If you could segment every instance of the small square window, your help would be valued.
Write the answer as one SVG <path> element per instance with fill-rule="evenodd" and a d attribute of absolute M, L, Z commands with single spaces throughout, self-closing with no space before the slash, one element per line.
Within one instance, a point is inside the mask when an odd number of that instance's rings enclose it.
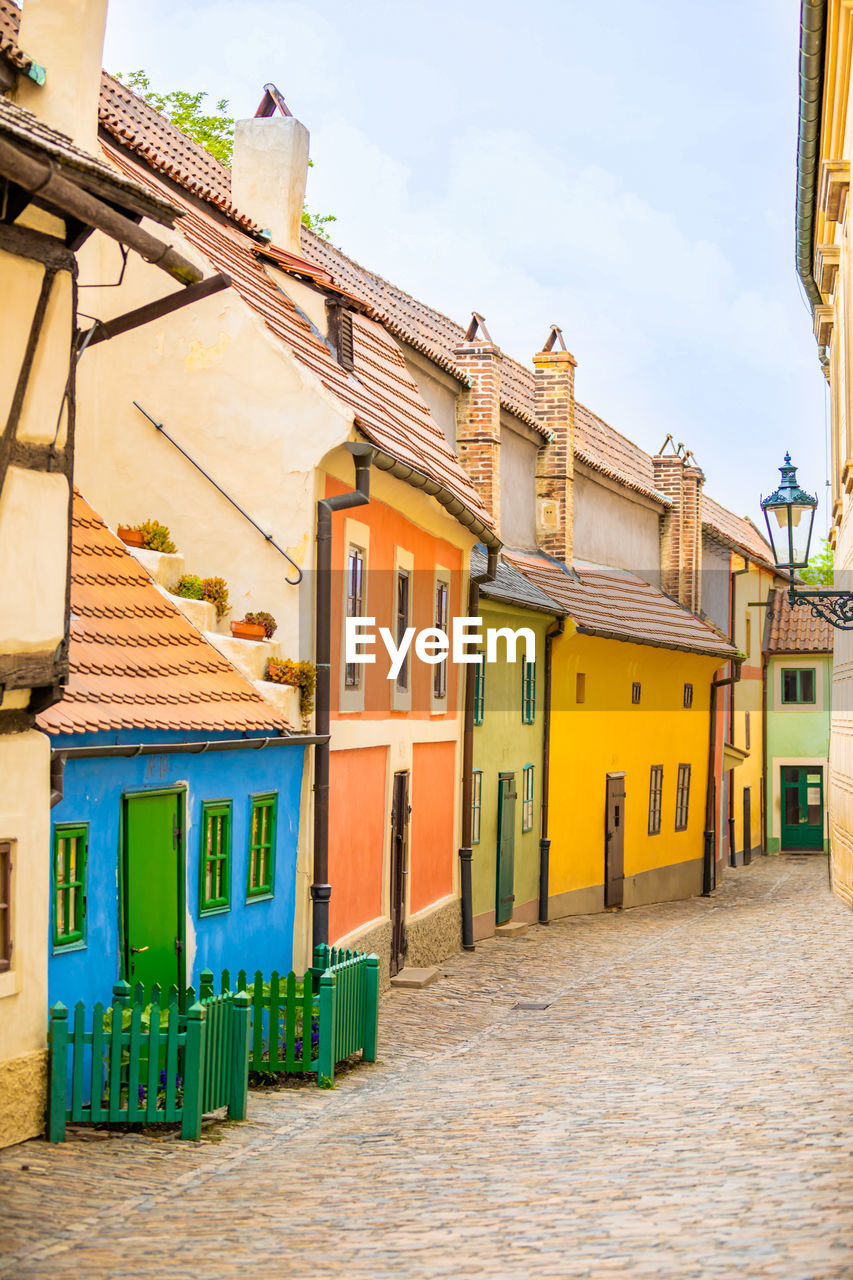
<path fill-rule="evenodd" d="M 782 704 L 813 704 L 815 700 L 815 669 L 811 668 L 802 669 L 786 668 L 782 670 Z"/>
<path fill-rule="evenodd" d="M 585 703 L 585 673 L 578 672 L 576 676 L 576 703 L 581 704 Z"/>
<path fill-rule="evenodd" d="M 693 683 L 685 683 L 683 689 L 683 705 L 686 710 L 692 708 L 693 702 Z"/>
<path fill-rule="evenodd" d="M 534 812 L 534 766 L 529 764 L 524 767 L 523 774 L 522 809 L 522 832 L 532 831 Z"/>
<path fill-rule="evenodd" d="M 641 701 L 641 682 L 633 682 L 632 687 L 632 705 L 639 705 Z"/>
<path fill-rule="evenodd" d="M 53 944 L 57 948 L 79 944 L 84 940 L 86 907 L 86 881 L 88 838 L 88 825 L 56 826 L 54 833 L 54 915 Z"/>
<path fill-rule="evenodd" d="M 472 777 L 472 813 L 471 834 L 472 846 L 480 843 L 481 824 L 482 773 L 482 771 L 474 769 Z"/>
<path fill-rule="evenodd" d="M 206 803 L 202 804 L 200 870 L 199 915 L 226 910 L 230 907 L 231 819 L 231 802 Z"/>
<path fill-rule="evenodd" d="M 277 793 L 252 798 L 248 868 L 247 898 L 270 897 L 273 891 L 275 850 Z"/>

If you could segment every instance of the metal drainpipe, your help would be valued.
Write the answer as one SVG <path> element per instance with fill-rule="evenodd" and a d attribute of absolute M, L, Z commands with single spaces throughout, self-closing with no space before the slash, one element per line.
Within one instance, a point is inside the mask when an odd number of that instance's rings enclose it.
<path fill-rule="evenodd" d="M 472 837 L 473 749 L 473 739 L 476 675 L 476 665 L 470 664 L 466 667 L 463 733 L 463 756 L 461 846 L 459 850 L 460 868 L 460 888 L 462 927 L 462 948 L 467 951 L 474 951 L 472 888 L 472 862 L 473 858 Z M 479 607 L 479 588 L 481 584 L 495 580 L 497 569 L 498 547 L 489 546 L 488 551 L 487 567 L 485 573 L 472 577 L 469 582 L 468 605 L 468 617 L 476 617 Z"/>
<path fill-rule="evenodd" d="M 315 734 L 326 738 L 315 749 L 313 881 L 310 889 L 312 900 L 312 932 L 313 946 L 329 942 L 329 902 L 331 894 L 328 864 L 328 839 L 330 696 L 330 644 L 332 545 L 332 516 L 333 512 L 368 504 L 370 488 L 370 468 L 375 451 L 372 445 L 362 443 L 350 443 L 346 446 L 353 456 L 355 467 L 355 491 L 318 500 L 317 507 L 316 616 L 315 651 L 317 673 L 315 703 Z"/>
<path fill-rule="evenodd" d="M 715 860 L 716 801 L 715 768 L 717 708 L 717 692 L 719 688 L 732 685 L 740 680 L 741 668 L 741 660 L 733 660 L 733 675 L 722 679 L 714 677 L 711 681 L 709 743 L 703 861 L 703 896 L 709 896 L 715 887 Z"/>
<path fill-rule="evenodd" d="M 549 925 L 549 876 L 550 840 L 548 833 L 548 800 L 550 765 L 550 738 L 552 671 L 552 650 L 553 640 L 565 631 L 565 618 L 559 618 L 548 631 L 545 638 L 545 669 L 543 723 L 543 750 L 539 885 L 538 924 Z"/>
<path fill-rule="evenodd" d="M 734 806 L 734 779 L 731 779 L 728 789 L 728 822 L 729 844 L 729 864 L 732 868 L 735 864 L 735 829 Z M 736 578 L 749 572 L 749 561 L 744 557 L 744 569 L 731 571 L 731 607 L 730 634 L 731 642 L 734 644 L 736 615 Z M 734 689 L 732 688 L 729 704 L 729 727 L 728 740 L 734 744 Z M 735 681 L 728 681 L 732 686 Z"/>

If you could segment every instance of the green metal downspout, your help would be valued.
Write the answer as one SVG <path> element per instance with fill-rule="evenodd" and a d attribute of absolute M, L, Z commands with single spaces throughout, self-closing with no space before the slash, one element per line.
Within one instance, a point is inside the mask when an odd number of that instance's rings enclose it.
<path fill-rule="evenodd" d="M 814 263 L 813 259 L 822 110 L 827 0 L 801 0 L 799 60 L 799 106 L 797 160 L 796 228 L 796 265 L 813 313 L 814 307 L 821 304 L 822 298 L 813 274 Z M 826 348 L 819 347 L 821 363 L 826 363 Z"/>

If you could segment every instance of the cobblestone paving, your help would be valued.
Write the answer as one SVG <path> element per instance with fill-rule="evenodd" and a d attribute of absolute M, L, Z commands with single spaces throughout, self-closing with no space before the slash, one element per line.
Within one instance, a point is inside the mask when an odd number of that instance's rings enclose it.
<path fill-rule="evenodd" d="M 303 1087 L 251 1094 L 247 1124 L 209 1124 L 202 1144 L 80 1130 L 62 1147 L 35 1141 L 0 1153 L 0 1274 L 16 1277 L 178 1277 L 386 1277 L 689 1278 L 824 1280 L 853 1277 L 853 918 L 827 891 L 825 859 L 781 857 L 732 872 L 714 898 L 563 921 L 512 940 L 492 940 L 442 966 L 442 980 L 422 992 L 393 991 L 382 1003 L 381 1063 L 344 1073 L 333 1092 Z M 515 1009 L 518 1000 L 548 1002 L 545 1010 Z"/>

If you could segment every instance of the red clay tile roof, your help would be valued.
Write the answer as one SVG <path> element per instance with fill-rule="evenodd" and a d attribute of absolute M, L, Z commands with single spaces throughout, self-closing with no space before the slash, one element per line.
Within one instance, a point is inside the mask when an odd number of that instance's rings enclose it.
<path fill-rule="evenodd" d="M 565 609 L 576 624 L 579 632 L 618 640 L 688 651 L 718 657 L 722 663 L 737 652 L 734 647 L 714 629 L 654 587 L 625 571 L 595 566 L 575 565 L 574 573 L 547 557 L 504 552 L 504 558 Z"/>
<path fill-rule="evenodd" d="M 172 197 L 183 211 L 179 231 L 220 271 L 227 271 L 238 294 L 262 317 L 272 332 L 354 413 L 356 423 L 373 444 L 450 494 L 466 511 L 475 531 L 493 539 L 494 523 L 469 478 L 432 417 L 406 367 L 400 347 L 381 325 L 362 315 L 353 313 L 354 376 L 347 373 L 274 281 L 255 254 L 255 241 L 235 227 L 217 220 L 179 196 Z M 128 156 L 106 148 L 121 169 L 156 192 L 161 187 L 156 177 Z"/>
<path fill-rule="evenodd" d="M 791 606 L 786 589 L 777 589 L 771 592 L 767 613 L 764 648 L 767 653 L 833 653 L 834 629 L 826 620 L 814 616 L 806 604 Z"/>
<path fill-rule="evenodd" d="M 702 518 L 704 527 L 715 537 L 737 552 L 744 553 L 752 560 L 770 568 L 775 568 L 771 546 L 748 517 L 738 517 L 703 493 L 702 498 Z"/>
<path fill-rule="evenodd" d="M 61 702 L 37 716 L 40 727 L 53 735 L 137 729 L 207 733 L 255 731 L 288 732 L 293 728 L 161 593 L 146 572 L 80 495 L 75 493 L 73 515 L 70 652 L 70 678 Z"/>

